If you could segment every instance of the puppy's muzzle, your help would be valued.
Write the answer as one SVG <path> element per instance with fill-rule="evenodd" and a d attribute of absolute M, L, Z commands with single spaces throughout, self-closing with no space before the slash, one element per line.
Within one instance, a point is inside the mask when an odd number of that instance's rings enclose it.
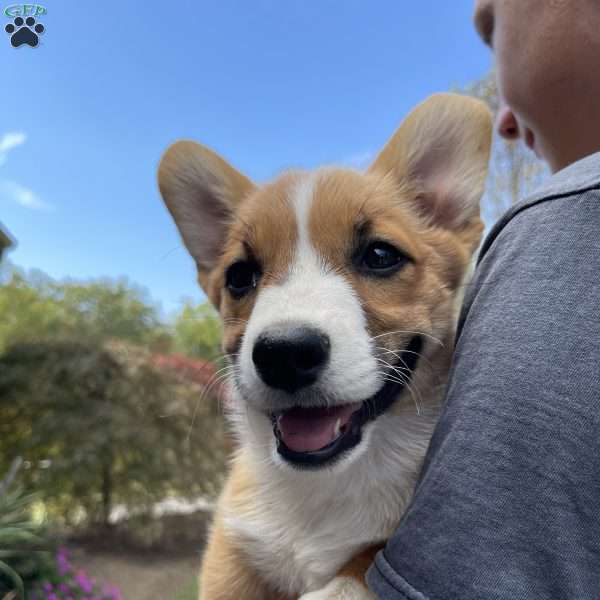
<path fill-rule="evenodd" d="M 252 358 L 256 369 L 263 382 L 270 387 L 293 393 L 314 383 L 328 362 L 330 355 L 330 341 L 329 337 L 317 329 L 305 326 L 287 326 L 272 327 L 260 334 L 256 341 L 253 349 Z"/>

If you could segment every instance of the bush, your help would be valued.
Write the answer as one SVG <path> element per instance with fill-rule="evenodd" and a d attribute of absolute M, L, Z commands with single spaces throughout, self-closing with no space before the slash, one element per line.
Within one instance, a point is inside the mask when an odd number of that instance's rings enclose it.
<path fill-rule="evenodd" d="M 120 591 L 114 586 L 106 585 L 101 587 L 82 570 L 73 568 L 65 548 L 59 548 L 53 559 L 53 553 L 41 527 L 33 522 L 30 515 L 31 508 L 36 499 L 34 495 L 23 494 L 21 489 L 7 490 L 15 473 L 10 474 L 0 485 L 0 599 L 55 600 L 123 600 Z"/>
<path fill-rule="evenodd" d="M 118 588 L 112 585 L 100 585 L 83 570 L 75 568 L 70 562 L 68 553 L 65 548 L 60 548 L 56 555 L 55 572 L 45 581 L 40 582 L 30 589 L 26 600 L 124 600 Z"/>
<path fill-rule="evenodd" d="M 21 461 L 14 461 L 13 467 L 4 481 L 0 483 L 0 599 L 4 597 L 11 592 L 18 591 L 18 597 L 23 597 L 23 591 L 44 577 L 50 576 L 53 572 L 51 553 L 42 528 L 31 520 L 31 508 L 36 499 L 36 495 L 26 494 L 19 488 L 9 489 Z"/>
<path fill-rule="evenodd" d="M 219 362 L 222 356 L 221 344 L 222 334 L 221 322 L 217 311 L 208 303 L 194 305 L 189 299 L 184 304 L 174 323 L 175 346 L 178 351 L 188 356 Z"/>
<path fill-rule="evenodd" d="M 28 467 L 22 472 L 24 484 L 41 494 L 49 516 L 70 525 L 109 525 L 111 513 L 116 506 L 138 513 L 170 495 L 191 499 L 217 493 L 226 457 L 224 430 L 216 401 L 204 397 L 200 386 L 182 382 L 161 372 L 151 364 L 151 354 L 121 343 L 99 345 L 83 341 L 48 341 L 12 345 L 0 358 L 0 470 L 16 455 L 23 456 Z"/>

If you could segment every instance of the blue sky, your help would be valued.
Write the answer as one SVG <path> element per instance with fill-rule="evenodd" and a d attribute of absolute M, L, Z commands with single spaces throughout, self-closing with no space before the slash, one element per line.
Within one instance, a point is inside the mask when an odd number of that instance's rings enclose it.
<path fill-rule="evenodd" d="M 410 108 L 431 93 L 462 86 L 488 73 L 492 58 L 475 35 L 471 22 L 473 0 L 361 0 L 263 0 L 94 3 L 50 0 L 42 3 L 49 13 L 39 20 L 47 27 L 39 47 L 12 48 L 3 29 L 9 19 L 3 15 L 0 45 L 3 97 L 0 119 L 0 219 L 20 243 L 10 259 L 24 268 L 39 268 L 56 278 L 126 277 L 145 287 L 167 314 L 177 309 L 183 296 L 199 301 L 205 298 L 196 285 L 193 267 L 160 200 L 155 181 L 156 166 L 163 149 L 178 137 L 193 138 L 214 148 L 255 180 L 268 180 L 284 168 L 332 163 L 364 165 L 386 140 Z"/>

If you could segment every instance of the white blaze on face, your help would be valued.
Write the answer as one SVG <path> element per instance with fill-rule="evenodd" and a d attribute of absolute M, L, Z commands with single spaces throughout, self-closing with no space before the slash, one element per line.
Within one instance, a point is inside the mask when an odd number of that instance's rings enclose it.
<path fill-rule="evenodd" d="M 248 398 L 253 404 L 260 404 L 261 397 L 275 398 L 278 392 L 267 387 L 256 373 L 252 359 L 252 350 L 259 335 L 272 326 L 288 323 L 292 326 L 305 325 L 316 329 L 329 337 L 331 346 L 330 361 L 314 387 L 317 394 L 327 398 L 329 402 L 339 404 L 365 400 L 377 392 L 382 382 L 377 373 L 377 364 L 373 354 L 371 340 L 367 332 L 365 316 L 357 296 L 349 282 L 325 263 L 311 240 L 309 230 L 309 216 L 314 197 L 314 188 L 319 177 L 327 175 L 319 172 L 304 176 L 290 191 L 290 201 L 294 207 L 298 230 L 298 240 L 292 264 L 284 281 L 261 290 L 258 296 L 245 333 L 241 348 L 241 378 L 244 389 L 252 397 Z"/>

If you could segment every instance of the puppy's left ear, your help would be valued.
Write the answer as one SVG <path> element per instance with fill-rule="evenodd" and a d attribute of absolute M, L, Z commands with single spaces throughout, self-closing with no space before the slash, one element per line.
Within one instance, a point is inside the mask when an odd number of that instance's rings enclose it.
<path fill-rule="evenodd" d="M 211 294 L 210 278 L 223 251 L 235 211 L 242 201 L 256 189 L 253 183 L 216 153 L 206 147 L 191 141 L 183 140 L 175 143 L 166 150 L 159 164 L 158 175 L 159 188 L 163 199 L 179 230 L 184 243 L 196 263 L 200 283 L 213 302 L 217 305 L 217 296 Z"/>
<path fill-rule="evenodd" d="M 419 211 L 431 225 L 455 231 L 476 226 L 481 231 L 479 203 L 484 190 L 491 146 L 492 124 L 491 113 L 484 103 L 469 97 L 455 94 L 436 94 L 426 100 L 411 112 L 374 161 L 368 171 L 392 175 L 398 183 L 407 188 L 412 201 L 416 202 Z"/>

